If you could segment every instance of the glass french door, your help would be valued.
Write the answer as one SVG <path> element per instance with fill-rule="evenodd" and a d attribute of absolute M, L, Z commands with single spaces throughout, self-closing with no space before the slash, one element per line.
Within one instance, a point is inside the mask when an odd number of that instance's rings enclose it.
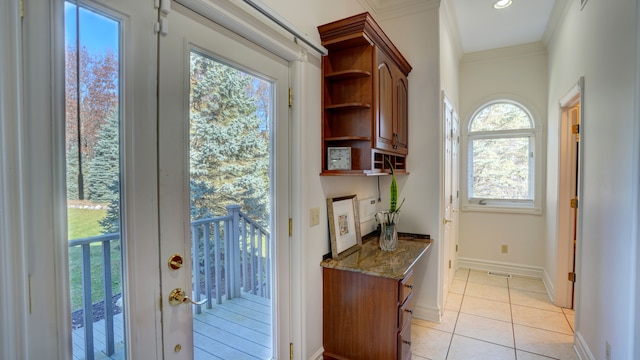
<path fill-rule="evenodd" d="M 168 33 L 160 35 L 159 47 L 159 175 L 160 285 L 162 289 L 162 346 L 166 358 L 188 359 L 271 359 L 288 351 L 289 336 L 288 159 L 288 66 L 286 62 L 173 1 L 164 19 L 170 24 Z"/>
<path fill-rule="evenodd" d="M 72 328 L 71 337 L 73 359 L 162 358 L 159 331 L 161 318 L 157 299 L 160 294 L 158 263 L 157 159 L 157 100 L 154 96 L 157 82 L 157 35 L 152 29 L 159 13 L 152 3 L 124 0 L 94 1 L 68 0 L 64 2 L 65 20 L 65 153 L 67 220 L 68 278 Z"/>
<path fill-rule="evenodd" d="M 118 85 L 120 78 L 120 54 L 121 24 L 118 18 L 111 16 L 108 11 L 73 1 L 65 1 L 65 136 L 69 274 L 73 352 L 74 356 L 90 359 L 101 354 L 112 356 L 124 353 L 123 307 L 121 214 L 120 209 L 121 194 L 120 187 L 121 164 L 120 137 L 120 106 L 121 92 Z"/>

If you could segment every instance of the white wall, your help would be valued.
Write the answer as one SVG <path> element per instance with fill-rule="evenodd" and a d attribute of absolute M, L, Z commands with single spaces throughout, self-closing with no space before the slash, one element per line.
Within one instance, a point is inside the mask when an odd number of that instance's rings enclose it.
<path fill-rule="evenodd" d="M 299 333 L 293 334 L 295 358 L 308 359 L 317 357 L 322 347 L 322 282 L 320 262 L 329 249 L 326 208 L 326 198 L 348 194 L 357 194 L 360 199 L 378 196 L 378 179 L 366 177 L 321 177 L 320 132 L 321 118 L 320 89 L 320 60 L 311 56 L 308 63 L 302 63 L 297 73 L 302 79 L 302 88 L 294 97 L 301 122 L 294 125 L 294 138 L 298 143 L 294 147 L 300 150 L 294 154 L 294 182 L 299 187 L 293 189 L 294 251 L 302 255 L 293 266 L 301 270 L 295 276 L 293 292 L 300 298 L 294 310 L 301 322 Z M 439 194 L 438 152 L 439 116 L 438 10 L 433 8 L 401 16 L 375 13 L 368 9 L 396 46 L 414 68 L 409 77 L 409 134 L 410 152 L 407 160 L 410 175 L 398 176 L 399 196 L 405 198 L 399 230 L 436 235 L 439 230 L 438 210 Z M 301 1 L 269 0 L 266 4 L 297 27 L 319 41 L 317 26 L 365 11 L 360 1 Z M 437 251 L 433 248 L 416 267 L 416 307 L 429 315 L 437 311 Z M 388 204 L 389 177 L 381 177 L 380 182 L 382 201 L 379 205 L 381 209 Z M 309 209 L 320 206 L 320 225 L 309 227 Z"/>
<path fill-rule="evenodd" d="M 452 9 L 451 0 L 445 0 L 441 2 L 440 15 L 440 85 L 446 96 L 451 101 L 456 112 L 459 113 L 459 107 L 460 103 L 459 99 L 460 69 L 460 61 L 462 57 L 462 49 L 457 28 L 458 26 Z"/>
<path fill-rule="evenodd" d="M 573 1 L 564 19 L 553 35 L 549 50 L 549 149 L 550 159 L 557 157 L 557 147 L 559 113 L 557 101 L 573 86 L 581 75 L 586 79 L 581 130 L 583 165 L 583 186 L 580 199 L 582 215 L 579 231 L 576 295 L 576 337 L 579 348 L 588 359 L 604 359 L 606 341 L 611 345 L 613 359 L 634 359 L 633 328 L 638 315 L 634 315 L 636 256 L 633 231 L 637 228 L 637 200 L 630 195 L 637 194 L 638 182 L 634 183 L 634 170 L 638 168 L 637 157 L 634 162 L 634 117 L 637 113 L 634 107 L 636 59 L 637 2 L 633 0 L 616 1 L 612 3 L 591 0 L 582 11 L 578 1 Z M 549 166 L 548 176 L 549 188 L 556 188 L 557 166 Z M 555 225 L 551 216 L 547 234 L 551 239 L 555 233 Z"/>
<path fill-rule="evenodd" d="M 547 54 L 544 46 L 540 42 L 525 45 L 463 55 L 460 70 L 460 101 L 461 129 L 467 129 L 470 118 L 477 109 L 488 101 L 503 98 L 511 99 L 519 102 L 530 110 L 538 126 L 546 127 L 547 89 Z M 471 261 L 475 264 L 491 267 L 495 265 L 510 267 L 516 272 L 532 275 L 528 270 L 540 273 L 545 263 L 545 220 L 544 211 L 542 215 L 463 211 L 460 215 L 459 236 L 459 255 L 461 262 Z M 465 169 L 460 169 L 461 194 L 465 194 Z M 501 244 L 509 245 L 509 254 L 501 254 Z M 466 154 L 461 152 L 461 165 L 464 166 Z M 544 137 L 540 155 L 544 160 Z M 544 182 L 544 175 L 538 179 Z"/>

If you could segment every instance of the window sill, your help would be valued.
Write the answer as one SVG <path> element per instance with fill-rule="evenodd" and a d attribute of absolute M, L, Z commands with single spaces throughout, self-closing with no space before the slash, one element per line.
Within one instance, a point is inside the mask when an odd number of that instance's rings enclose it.
<path fill-rule="evenodd" d="M 477 212 L 483 212 L 506 213 L 522 214 L 541 215 L 543 210 L 539 207 L 527 206 L 499 205 L 492 204 L 490 205 L 466 204 L 462 204 L 462 211 Z"/>

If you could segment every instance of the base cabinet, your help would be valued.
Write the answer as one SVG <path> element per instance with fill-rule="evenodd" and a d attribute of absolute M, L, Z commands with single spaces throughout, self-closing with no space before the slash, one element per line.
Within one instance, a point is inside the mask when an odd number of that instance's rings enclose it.
<path fill-rule="evenodd" d="M 411 358 L 411 321 L 413 305 L 413 275 L 410 271 L 403 279 L 394 279 L 370 275 L 352 271 L 323 268 L 323 333 L 324 359 L 357 360 L 383 360 L 398 359 L 402 360 Z"/>

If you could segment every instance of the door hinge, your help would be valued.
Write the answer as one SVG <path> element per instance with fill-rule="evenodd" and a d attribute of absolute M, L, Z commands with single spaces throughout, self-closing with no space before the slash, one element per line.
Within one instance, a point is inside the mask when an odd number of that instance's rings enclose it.
<path fill-rule="evenodd" d="M 578 199 L 576 198 L 574 198 L 570 200 L 570 204 L 571 208 L 577 209 L 578 207 Z"/>
<path fill-rule="evenodd" d="M 572 282 L 576 282 L 576 274 L 574 272 L 570 272 L 569 274 L 568 272 L 568 280 Z"/>
<path fill-rule="evenodd" d="M 293 360 L 294 359 L 293 344 L 294 343 L 290 343 L 290 360 Z"/>
<path fill-rule="evenodd" d="M 20 18 L 23 19 L 24 19 L 24 15 L 25 11 L 24 10 L 24 0 L 20 0 Z"/>
<path fill-rule="evenodd" d="M 456 244 L 455 249 L 456 252 L 458 252 L 458 244 Z"/>
<path fill-rule="evenodd" d="M 290 238 L 293 234 L 293 223 L 292 218 L 289 218 L 289 236 Z"/>
<path fill-rule="evenodd" d="M 453 195 L 450 195 L 450 204 L 454 203 L 453 202 Z"/>
<path fill-rule="evenodd" d="M 288 106 L 291 107 L 293 106 L 293 89 L 291 88 L 289 88 L 288 93 Z"/>
<path fill-rule="evenodd" d="M 168 35 L 169 29 L 169 23 L 167 19 L 168 18 L 161 18 L 160 21 L 155 23 L 154 25 L 154 29 L 155 33 L 159 33 L 164 36 Z"/>
<path fill-rule="evenodd" d="M 449 260 L 448 267 L 450 270 L 452 267 L 452 262 L 453 261 Z"/>
<path fill-rule="evenodd" d="M 576 125 L 572 125 L 572 134 L 578 134 L 580 133 L 579 128 L 580 130 L 580 125 L 578 124 L 574 124 Z"/>

